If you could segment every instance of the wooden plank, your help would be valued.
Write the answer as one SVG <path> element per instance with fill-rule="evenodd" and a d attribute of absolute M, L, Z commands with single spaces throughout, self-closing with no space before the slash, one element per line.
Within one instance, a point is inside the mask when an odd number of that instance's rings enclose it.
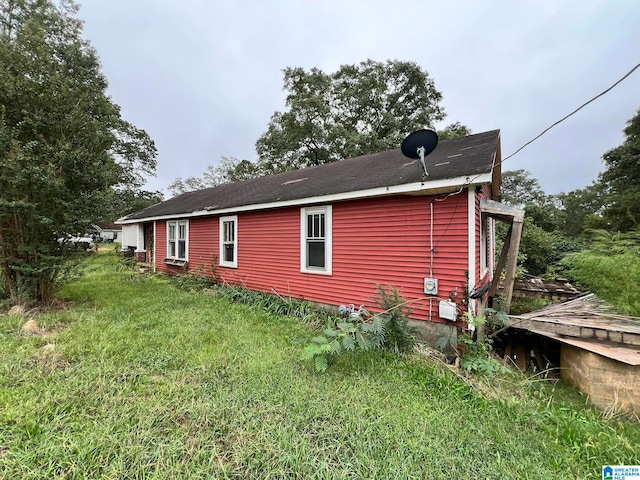
<path fill-rule="evenodd" d="M 634 366 L 640 366 L 640 350 L 636 348 L 631 348 L 610 342 L 598 340 L 585 339 L 572 337 L 568 337 L 552 333 L 532 330 L 532 332 L 558 341 L 564 343 L 575 346 L 594 353 Z"/>
<path fill-rule="evenodd" d="M 514 222 L 523 222 L 525 211 L 521 209 L 499 202 L 484 198 L 482 198 L 480 204 L 480 209 L 482 213 L 485 213 L 492 217 L 509 223 Z"/>
<path fill-rule="evenodd" d="M 544 280 L 540 278 L 519 278 L 515 280 L 513 294 L 514 297 L 537 298 L 545 298 L 553 300 L 559 300 L 568 301 L 585 295 L 585 291 L 579 289 L 568 283 L 549 280 Z M 502 282 L 498 284 L 498 292 L 504 289 Z"/>
<path fill-rule="evenodd" d="M 513 226 L 511 225 L 509 229 L 498 261 L 496 267 L 493 277 L 491 287 L 488 294 L 489 297 L 495 297 L 497 293 L 498 287 L 500 283 L 500 279 L 502 271 L 505 265 L 507 257 L 512 234 Z"/>
<path fill-rule="evenodd" d="M 517 258 L 523 223 L 515 221 L 512 225 L 513 231 L 510 239 L 507 263 L 507 270 L 505 280 L 505 288 L 504 292 L 505 300 L 504 310 L 509 314 L 512 297 L 517 263 Z"/>
<path fill-rule="evenodd" d="M 515 363 L 519 370 L 526 371 L 527 367 L 527 358 L 525 346 L 522 343 L 518 343 L 516 346 L 514 354 L 515 354 Z"/>
<path fill-rule="evenodd" d="M 580 323 L 575 323 L 569 320 L 565 319 L 531 318 L 515 316 L 510 316 L 510 327 L 537 332 L 543 332 L 585 339 L 585 340 L 592 339 L 596 341 L 608 341 L 621 343 L 633 347 L 640 347 L 640 334 L 632 331 L 625 331 L 624 325 L 608 324 L 603 323 L 599 325 Z"/>

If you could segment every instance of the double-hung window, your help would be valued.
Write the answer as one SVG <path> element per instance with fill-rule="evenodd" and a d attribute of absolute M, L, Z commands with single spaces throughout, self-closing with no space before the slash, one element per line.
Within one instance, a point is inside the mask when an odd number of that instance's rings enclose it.
<path fill-rule="evenodd" d="M 167 258 L 178 260 L 187 260 L 188 226 L 188 221 L 167 221 Z"/>
<path fill-rule="evenodd" d="M 238 242 L 237 244 L 238 232 L 238 217 L 235 216 L 220 217 L 220 265 L 227 267 L 237 268 Z"/>
<path fill-rule="evenodd" d="M 301 272 L 324 274 L 332 274 L 332 206 L 324 206 L 322 207 L 301 208 Z"/>

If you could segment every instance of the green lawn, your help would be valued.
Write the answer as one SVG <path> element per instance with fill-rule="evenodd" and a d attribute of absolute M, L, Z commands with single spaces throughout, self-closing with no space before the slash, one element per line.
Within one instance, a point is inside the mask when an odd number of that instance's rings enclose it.
<path fill-rule="evenodd" d="M 341 359 L 323 375 L 298 359 L 312 332 L 300 320 L 276 316 L 205 294 L 181 291 L 166 280 L 116 270 L 110 254 L 98 255 L 99 268 L 63 290 L 62 295 L 73 302 L 68 309 L 35 317 L 47 334 L 26 336 L 18 331 L 27 318 L 0 316 L 0 479 L 63 478 L 159 478 L 380 478 L 513 479 L 600 478 L 603 464 L 640 464 L 640 425 L 637 421 L 605 420 L 571 388 L 514 377 L 468 382 L 427 357 L 400 358 L 381 352 L 359 353 Z"/>

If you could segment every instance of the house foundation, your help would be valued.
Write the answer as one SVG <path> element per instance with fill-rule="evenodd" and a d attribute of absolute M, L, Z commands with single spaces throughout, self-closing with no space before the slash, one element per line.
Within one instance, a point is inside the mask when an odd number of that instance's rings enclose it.
<path fill-rule="evenodd" d="M 640 414 L 640 366 L 627 364 L 569 344 L 563 343 L 561 347 L 561 374 L 562 378 L 574 384 L 583 392 L 588 395 L 591 402 L 600 408 L 629 412 Z"/>
<path fill-rule="evenodd" d="M 447 345 L 457 345 L 458 327 L 453 323 L 439 323 L 428 321 L 414 320 L 410 319 L 408 325 L 413 331 L 414 336 L 421 341 L 425 342 L 428 346 L 435 346 L 443 336 L 447 338 Z"/>

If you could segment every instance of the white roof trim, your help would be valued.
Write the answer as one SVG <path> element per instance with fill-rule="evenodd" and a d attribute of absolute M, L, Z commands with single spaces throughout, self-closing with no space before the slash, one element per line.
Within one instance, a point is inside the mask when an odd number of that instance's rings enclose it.
<path fill-rule="evenodd" d="M 491 172 L 473 176 L 464 176 L 428 182 L 417 182 L 408 184 L 375 188 L 363 190 L 303 198 L 284 201 L 239 206 L 213 210 L 202 210 L 186 213 L 180 213 L 148 217 L 136 219 L 119 219 L 114 223 L 121 224 L 131 224 L 156 220 L 163 220 L 177 218 L 189 218 L 207 216 L 214 216 L 242 212 L 255 211 L 294 206 L 298 206 L 321 203 L 325 204 L 340 201 L 385 196 L 389 195 L 414 193 L 429 194 L 443 193 L 447 189 L 492 183 L 492 175 Z"/>

